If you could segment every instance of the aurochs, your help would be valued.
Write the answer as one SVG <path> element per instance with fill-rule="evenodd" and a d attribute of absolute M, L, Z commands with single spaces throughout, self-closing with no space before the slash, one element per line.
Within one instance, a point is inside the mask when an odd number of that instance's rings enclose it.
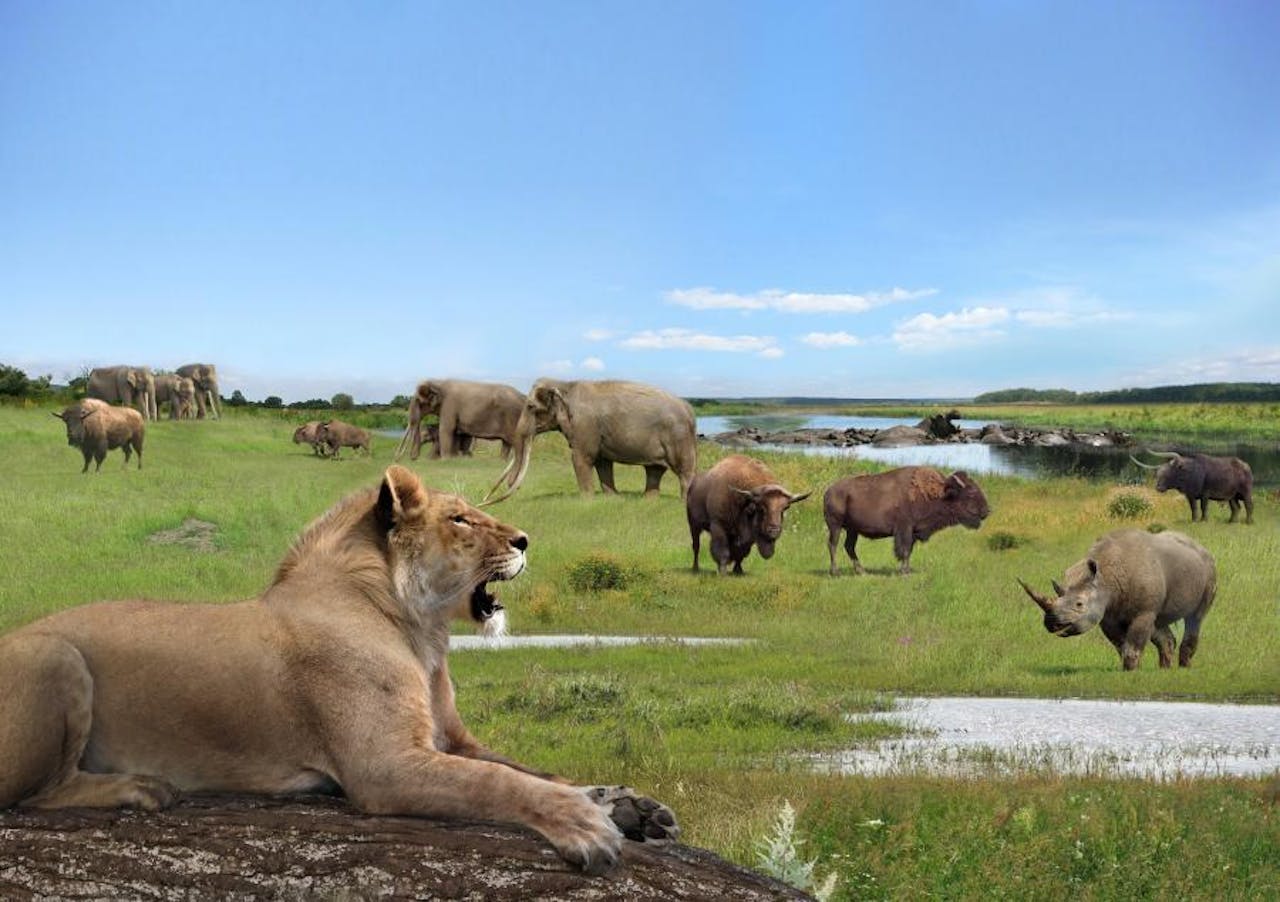
<path fill-rule="evenodd" d="M 856 554 L 858 536 L 874 539 L 892 536 L 900 574 L 911 573 L 910 557 L 915 541 L 923 542 L 941 529 L 958 524 L 977 530 L 991 510 L 982 491 L 962 470 L 945 477 L 938 471 L 927 467 L 908 466 L 877 474 L 842 478 L 831 485 L 824 494 L 824 516 L 827 524 L 831 575 L 837 575 L 836 551 L 840 530 L 846 530 L 845 549 L 852 561 L 855 573 L 863 573 L 863 568 Z"/>
<path fill-rule="evenodd" d="M 1149 452 L 1169 459 L 1165 464 L 1157 466 L 1143 463 L 1131 455 L 1131 459 L 1142 468 L 1156 469 L 1156 490 L 1162 493 L 1171 489 L 1181 492 L 1189 503 L 1193 522 L 1197 521 L 1197 503 L 1201 522 L 1207 520 L 1207 500 L 1227 501 L 1231 512 L 1229 522 L 1236 522 L 1241 502 L 1246 509 L 1246 524 L 1252 524 L 1253 502 L 1252 498 L 1253 474 L 1248 463 L 1236 457 L 1214 456 L 1202 454 L 1181 455 L 1173 452 Z"/>
<path fill-rule="evenodd" d="M 1175 640 L 1169 625 L 1183 619 L 1186 625 L 1179 653 L 1179 666 L 1189 666 L 1197 646 L 1200 626 L 1216 594 L 1216 565 L 1208 551 L 1181 532 L 1167 531 L 1156 534 L 1134 529 L 1120 529 L 1103 536 L 1091 548 L 1086 558 L 1069 567 L 1064 575 L 1065 589 L 1053 581 L 1054 599 L 1043 596 L 1019 579 L 1022 588 L 1043 611 L 1045 630 L 1061 637 L 1080 635 L 1098 624 L 1120 655 L 1124 670 L 1135 670 L 1148 640 L 1158 648 L 1161 668 L 1171 667 Z"/>

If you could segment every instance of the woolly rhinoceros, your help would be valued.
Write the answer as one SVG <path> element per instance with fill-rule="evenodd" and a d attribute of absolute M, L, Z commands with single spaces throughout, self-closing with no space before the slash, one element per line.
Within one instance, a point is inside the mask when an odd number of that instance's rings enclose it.
<path fill-rule="evenodd" d="M 1210 553 L 1186 535 L 1172 530 L 1154 534 L 1134 529 L 1120 529 L 1103 536 L 1091 547 L 1087 557 L 1068 568 L 1065 574 L 1066 589 L 1052 582 L 1056 598 L 1044 597 L 1020 579 L 1023 589 L 1043 609 L 1045 630 L 1061 637 L 1080 635 L 1098 624 L 1120 655 L 1124 670 L 1135 670 L 1148 640 L 1158 648 L 1161 668 L 1171 667 L 1175 640 L 1169 625 L 1181 619 L 1186 623 L 1179 653 L 1179 666 L 1189 666 L 1197 646 L 1200 626 L 1216 596 L 1216 566 Z"/>

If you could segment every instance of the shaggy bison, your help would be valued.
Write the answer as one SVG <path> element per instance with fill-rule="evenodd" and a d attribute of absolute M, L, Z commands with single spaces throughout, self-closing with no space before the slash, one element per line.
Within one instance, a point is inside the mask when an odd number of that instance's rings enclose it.
<path fill-rule="evenodd" d="M 789 506 L 808 497 L 810 493 L 793 494 L 777 483 L 769 468 L 759 461 L 742 455 L 730 455 L 707 471 L 694 476 L 687 493 L 686 504 L 693 554 L 693 570 L 698 572 L 701 532 L 708 531 L 711 536 L 711 555 L 717 564 L 719 574 L 724 575 L 732 562 L 734 574 L 743 574 L 742 562 L 755 544 L 762 558 L 768 559 L 773 555 L 776 542 L 781 535 L 784 513 Z"/>
<path fill-rule="evenodd" d="M 84 460 L 83 473 L 87 472 L 91 457 L 96 461 L 95 473 L 99 471 L 108 451 L 119 447 L 123 449 L 125 466 L 128 465 L 132 452 L 137 451 L 138 469 L 142 468 L 142 455 L 145 425 L 142 415 L 131 407 L 115 407 L 99 400 L 87 398 L 53 415 L 65 423 L 68 445 L 81 449 Z"/>
<path fill-rule="evenodd" d="M 910 573 L 910 557 L 915 541 L 923 542 L 941 529 L 960 523 L 975 530 L 989 514 L 990 508 L 980 488 L 961 470 L 946 476 L 931 468 L 908 466 L 877 474 L 843 478 L 832 484 L 824 493 L 824 516 L 827 524 L 831 575 L 837 575 L 836 549 L 841 529 L 846 530 L 845 549 L 852 561 L 855 574 L 864 570 L 855 552 L 859 535 L 871 539 L 893 536 L 895 557 L 900 561 L 900 574 Z"/>
<path fill-rule="evenodd" d="M 292 441 L 296 444 L 309 444 L 313 449 L 313 453 L 317 456 L 324 456 L 325 452 L 324 444 L 321 438 L 321 422 L 313 420 L 299 426 L 293 434 Z"/>
<path fill-rule="evenodd" d="M 1179 666 L 1189 666 L 1197 646 L 1200 626 L 1214 599 L 1216 588 L 1216 566 L 1208 551 L 1185 535 L 1171 530 L 1156 534 L 1134 529 L 1120 529 L 1103 536 L 1091 548 L 1087 557 L 1068 568 L 1065 574 L 1066 589 L 1053 582 L 1055 599 L 1041 595 L 1020 579 L 1022 587 L 1044 612 L 1044 627 L 1059 637 L 1078 636 L 1100 623 L 1103 633 L 1118 651 L 1124 670 L 1135 670 L 1148 640 L 1158 648 L 1161 668 L 1171 667 L 1175 640 L 1169 625 L 1181 619 L 1186 623 L 1179 653 Z"/>
<path fill-rule="evenodd" d="M 329 455 L 336 460 L 342 447 L 351 447 L 355 449 L 362 449 L 366 455 L 371 455 L 370 436 L 366 430 L 339 420 L 330 420 L 320 424 L 317 431 L 317 438 L 319 443 L 327 447 Z"/>
<path fill-rule="evenodd" d="M 1131 456 L 1132 460 L 1141 467 L 1156 470 L 1156 490 L 1162 493 L 1171 489 L 1181 492 L 1189 503 L 1193 522 L 1197 521 L 1197 502 L 1199 506 L 1199 520 L 1207 520 L 1207 500 L 1226 501 L 1231 511 L 1229 522 L 1236 522 L 1241 501 L 1246 509 L 1246 524 L 1252 524 L 1253 502 L 1252 498 L 1253 476 L 1249 464 L 1237 457 L 1223 457 L 1200 454 L 1182 455 L 1172 452 L 1150 452 L 1169 459 L 1166 463 L 1158 466 L 1144 463 Z"/>

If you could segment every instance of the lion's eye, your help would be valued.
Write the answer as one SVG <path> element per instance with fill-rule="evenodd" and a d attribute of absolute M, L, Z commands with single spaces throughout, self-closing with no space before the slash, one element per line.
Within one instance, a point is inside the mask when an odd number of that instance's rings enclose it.
<path fill-rule="evenodd" d="M 470 525 L 467 520 L 465 515 L 461 514 L 457 514 L 450 518 L 453 523 L 461 525 Z"/>

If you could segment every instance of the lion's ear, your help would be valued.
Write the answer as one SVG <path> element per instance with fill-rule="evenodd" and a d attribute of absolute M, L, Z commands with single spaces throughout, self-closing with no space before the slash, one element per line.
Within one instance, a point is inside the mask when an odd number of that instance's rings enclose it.
<path fill-rule="evenodd" d="M 416 474 L 403 466 L 392 465 L 385 473 L 375 508 L 378 520 L 384 530 L 389 530 L 399 524 L 408 517 L 414 517 L 427 504 L 427 492 Z"/>

